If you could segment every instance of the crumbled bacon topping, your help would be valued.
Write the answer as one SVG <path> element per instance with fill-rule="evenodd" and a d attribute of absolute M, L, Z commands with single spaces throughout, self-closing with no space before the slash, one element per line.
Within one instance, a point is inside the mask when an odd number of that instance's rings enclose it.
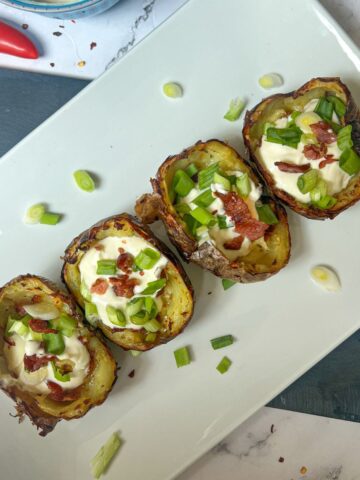
<path fill-rule="evenodd" d="M 35 332 L 48 334 L 46 333 L 57 333 L 57 330 L 50 328 L 49 325 L 48 321 L 43 320 L 34 318 L 29 319 L 29 324 L 30 328 Z"/>
<path fill-rule="evenodd" d="M 310 164 L 299 165 L 281 161 L 277 162 L 275 162 L 275 164 L 278 168 L 281 171 L 289 173 L 303 173 L 309 170 L 310 168 Z"/>
<path fill-rule="evenodd" d="M 22 316 L 25 316 L 26 314 L 26 312 L 24 308 L 23 309 L 23 305 L 15 305 L 15 309 L 17 313 L 18 314 Z"/>
<path fill-rule="evenodd" d="M 321 145 L 305 145 L 303 151 L 305 157 L 310 160 L 318 160 L 326 155 L 327 151 L 327 146 L 323 143 L 319 144 Z"/>
<path fill-rule="evenodd" d="M 131 278 L 127 275 L 122 275 L 117 277 L 111 277 L 109 280 L 113 288 L 115 295 L 118 296 L 128 298 L 132 298 L 134 294 L 134 287 L 139 284 L 139 280 L 135 278 Z"/>
<path fill-rule="evenodd" d="M 129 253 L 121 253 L 117 259 L 117 268 L 128 274 L 132 271 L 133 261 L 134 263 L 134 256 Z"/>
<path fill-rule="evenodd" d="M 325 167 L 327 165 L 333 163 L 337 161 L 334 157 L 335 156 L 328 154 L 330 155 L 326 155 L 324 160 L 322 160 L 319 164 L 319 168 L 321 169 Z"/>
<path fill-rule="evenodd" d="M 330 144 L 336 141 L 337 137 L 335 133 L 329 124 L 323 121 L 320 121 L 320 122 L 313 124 L 310 125 L 310 127 L 319 142 L 327 144 Z"/>
<path fill-rule="evenodd" d="M 90 290 L 91 293 L 95 293 L 96 294 L 101 295 L 105 294 L 109 286 L 106 280 L 101 278 L 98 278 L 91 287 Z"/>
<path fill-rule="evenodd" d="M 28 356 L 29 355 L 24 355 L 24 366 L 26 371 L 30 372 L 34 372 L 38 370 L 42 367 L 47 365 L 50 361 L 54 360 L 57 358 L 54 356 L 48 355 L 38 356 L 35 354 Z"/>
<path fill-rule="evenodd" d="M 244 239 L 242 236 L 238 236 L 224 243 L 224 248 L 228 250 L 239 250 L 241 247 L 244 240 Z"/>
<path fill-rule="evenodd" d="M 50 390 L 49 397 L 50 398 L 55 401 L 72 401 L 76 399 L 80 396 L 80 391 L 78 388 L 71 390 L 65 390 L 58 384 L 49 380 L 48 379 L 47 384 L 47 385 Z"/>

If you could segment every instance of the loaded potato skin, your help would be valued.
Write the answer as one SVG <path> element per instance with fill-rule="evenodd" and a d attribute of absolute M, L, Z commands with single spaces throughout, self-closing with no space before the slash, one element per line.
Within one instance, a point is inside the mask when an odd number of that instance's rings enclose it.
<path fill-rule="evenodd" d="M 83 317 L 74 300 L 50 281 L 41 277 L 27 274 L 15 278 L 0 289 L 0 388 L 15 401 L 19 417 L 27 415 L 43 436 L 51 432 L 61 419 L 69 420 L 84 416 L 89 409 L 104 402 L 111 390 L 116 378 L 116 364 L 109 350 L 99 337 L 83 325 Z"/>
<path fill-rule="evenodd" d="M 246 114 L 243 131 L 244 141 L 253 163 L 265 181 L 270 191 L 280 200 L 296 212 L 310 219 L 332 219 L 358 201 L 360 197 L 360 112 L 347 86 L 337 77 L 312 79 L 297 90 L 286 94 L 276 94 L 265 99 Z"/>
<path fill-rule="evenodd" d="M 192 317 L 194 305 L 194 295 L 191 283 L 180 263 L 165 245 L 153 235 L 149 228 L 127 213 L 123 213 L 103 220 L 76 237 L 66 249 L 62 274 L 63 280 L 90 321 L 95 320 L 96 325 L 108 339 L 126 350 L 134 350 L 145 351 L 167 342 L 182 332 Z M 101 270 L 105 260 L 110 267 L 108 271 Z M 87 312 L 90 308 L 94 312 L 91 319 Z"/>
<path fill-rule="evenodd" d="M 138 216 L 145 222 L 150 223 L 158 218 L 162 220 L 170 239 L 185 260 L 195 263 L 221 277 L 244 283 L 254 282 L 264 280 L 276 273 L 288 263 L 290 252 L 290 234 L 285 210 L 270 197 L 263 195 L 262 186 L 257 175 L 233 148 L 218 140 L 210 140 L 206 142 L 200 142 L 178 154 L 167 158 L 159 168 L 155 178 L 151 179 L 153 193 L 144 195 L 137 200 L 135 209 Z M 178 189 L 180 193 L 174 192 L 174 184 L 179 176 L 182 183 Z M 260 211 L 267 214 L 261 216 L 265 221 L 260 221 Z M 181 191 L 183 184 L 190 185 Z M 194 223 L 192 215 L 198 217 Z"/>

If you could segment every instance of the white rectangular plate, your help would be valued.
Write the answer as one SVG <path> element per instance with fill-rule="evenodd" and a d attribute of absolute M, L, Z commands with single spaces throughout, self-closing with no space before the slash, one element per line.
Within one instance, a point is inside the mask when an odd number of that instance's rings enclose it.
<path fill-rule="evenodd" d="M 61 264 L 60 255 L 74 236 L 100 219 L 120 211 L 131 211 L 136 197 L 149 189 L 149 178 L 167 155 L 176 153 L 200 139 L 219 138 L 228 141 L 242 152 L 241 121 L 230 123 L 223 119 L 229 100 L 238 95 L 246 97 L 250 108 L 266 94 L 256 82 L 261 74 L 274 71 L 282 74 L 286 82 L 280 91 L 292 90 L 312 77 L 341 75 L 359 101 L 359 52 L 334 22 L 316 2 L 212 0 L 192 0 L 106 74 L 92 84 L 0 161 L 1 216 L 0 220 L 1 284 L 20 273 L 32 272 L 58 280 Z M 340 215 L 335 221 L 317 222 L 290 215 L 293 242 L 292 257 L 288 268 L 269 280 L 258 284 L 237 286 L 223 293 L 220 280 L 198 268 L 188 268 L 196 290 L 197 304 L 193 322 L 182 335 L 169 344 L 133 360 L 128 354 L 118 353 L 121 368 L 118 381 L 107 402 L 79 421 L 63 422 L 45 439 L 39 438 L 27 421 L 20 427 L 8 414 L 12 404 L 5 396 L 1 396 L 1 440 L 0 457 L 2 478 L 18 479 L 33 478 L 89 479 L 89 461 L 111 432 L 119 430 L 126 442 L 105 478 L 160 480 L 173 477 L 278 393 L 359 327 L 358 304 L 358 249 L 360 204 Z M 316 263 L 329 264 L 338 270 L 344 290 L 338 294 L 324 294 L 309 281 L 309 268 Z M 65 213 L 63 221 L 56 227 L 22 225 L 22 215 L 27 206 L 39 201 L 47 201 L 51 210 Z M 215 368 L 225 351 L 213 351 L 208 339 L 227 333 L 233 333 L 238 341 L 225 352 L 234 361 L 231 370 L 221 377 Z M 102 183 L 94 194 L 86 194 L 76 189 L 71 178 L 72 172 L 80 167 L 97 173 Z M 185 94 L 181 100 L 172 101 L 162 97 L 161 86 L 167 80 L 176 80 L 184 86 Z M 194 362 L 186 368 L 177 369 L 172 354 L 174 348 L 191 344 Z M 134 367 L 137 372 L 132 380 L 128 374 Z"/>

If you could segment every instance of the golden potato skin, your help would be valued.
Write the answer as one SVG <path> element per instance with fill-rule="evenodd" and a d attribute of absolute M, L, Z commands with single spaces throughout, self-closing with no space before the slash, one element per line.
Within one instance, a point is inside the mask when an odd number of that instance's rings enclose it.
<path fill-rule="evenodd" d="M 196 240 L 186 230 L 185 225 L 169 200 L 168 188 L 177 168 L 184 168 L 193 161 L 198 167 L 206 167 L 210 159 L 215 158 L 219 161 L 221 168 L 225 170 L 241 170 L 247 173 L 256 185 L 260 182 L 253 170 L 240 156 L 233 148 L 218 140 L 210 140 L 206 142 L 199 142 L 177 155 L 168 157 L 159 168 L 155 178 L 151 179 L 154 194 L 146 194 L 138 199 L 135 208 L 137 215 L 144 221 L 151 220 L 150 207 L 152 201 L 154 205 L 154 210 L 160 217 L 172 242 L 186 261 L 193 262 L 219 276 L 243 283 L 249 283 L 264 280 L 275 274 L 287 264 L 289 259 L 291 242 L 286 212 L 283 207 L 271 199 L 269 201 L 280 222 L 269 228 L 267 242 L 270 247 L 268 254 L 256 248 L 246 256 L 231 263 L 213 244 L 203 243 L 199 248 Z"/>
<path fill-rule="evenodd" d="M 264 122 L 277 119 L 276 111 L 288 111 L 292 106 L 298 102 L 303 105 L 308 101 L 326 92 L 336 93 L 347 106 L 344 125 L 350 123 L 353 127 L 353 133 L 354 147 L 360 155 L 360 112 L 347 86 L 337 77 L 319 78 L 311 80 L 295 91 L 285 94 L 276 94 L 266 98 L 246 114 L 243 131 L 244 141 L 249 153 L 251 160 L 265 181 L 268 187 L 275 196 L 296 212 L 308 218 L 323 220 L 328 218 L 332 219 L 358 201 L 360 197 L 360 173 L 351 180 L 346 188 L 334 196 L 339 201 L 330 209 L 320 209 L 312 205 L 308 205 L 300 202 L 286 192 L 276 187 L 274 179 L 256 155 L 256 151 L 260 144 L 261 134 Z"/>
<path fill-rule="evenodd" d="M 165 268 L 167 283 L 163 291 L 164 305 L 159 314 L 163 327 L 160 331 L 155 342 L 145 342 L 146 331 L 144 329 L 136 330 L 125 328 L 119 328 L 111 329 L 100 321 L 98 326 L 107 338 L 124 349 L 144 351 L 149 350 L 158 345 L 168 342 L 182 332 L 192 318 L 194 304 L 194 294 L 192 284 L 180 263 L 168 248 L 160 240 L 155 237 L 147 226 L 143 225 L 134 217 L 126 213 L 123 213 L 103 220 L 82 233 L 72 241 L 65 251 L 64 262 L 62 273 L 62 277 L 67 287 L 75 297 L 79 305 L 84 309 L 84 300 L 80 293 L 80 275 L 78 266 L 84 253 L 100 240 L 111 235 L 121 236 L 136 235 L 145 239 L 167 257 L 169 261 Z"/>
<path fill-rule="evenodd" d="M 104 402 L 111 390 L 116 379 L 116 364 L 111 353 L 108 348 L 97 335 L 82 325 L 83 317 L 73 298 L 59 289 L 56 285 L 44 278 L 28 274 L 17 277 L 5 285 L 0 290 L 0 339 L 2 339 L 7 320 L 9 314 L 14 312 L 14 303 L 18 302 L 23 304 L 25 299 L 31 300 L 34 295 L 41 295 L 59 308 L 66 304 L 70 315 L 80 323 L 80 334 L 87 340 L 86 344 L 91 357 L 90 370 L 83 384 L 77 389 L 80 393 L 79 397 L 72 401 L 60 402 L 49 399 L 46 395 L 34 393 L 24 389 L 17 385 L 6 385 L 1 382 L 2 371 L 0 367 L 0 388 L 15 401 L 19 417 L 26 414 L 34 425 L 40 430 L 39 435 L 44 436 L 51 432 L 59 421 L 63 419 L 68 420 L 84 416 L 89 409 Z M 0 341 L 0 361 L 2 356 L 2 347 Z"/>

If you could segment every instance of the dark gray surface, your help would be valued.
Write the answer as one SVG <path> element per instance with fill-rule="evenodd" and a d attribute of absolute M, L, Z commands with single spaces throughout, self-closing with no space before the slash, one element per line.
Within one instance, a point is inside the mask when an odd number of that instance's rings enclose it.
<path fill-rule="evenodd" d="M 360 330 L 351 337 L 292 385 L 272 401 L 269 405 L 273 407 L 356 421 L 360 421 Z M 87 85 L 86 81 L 0 69 L 0 156 L 2 155 L 83 88 Z"/>

